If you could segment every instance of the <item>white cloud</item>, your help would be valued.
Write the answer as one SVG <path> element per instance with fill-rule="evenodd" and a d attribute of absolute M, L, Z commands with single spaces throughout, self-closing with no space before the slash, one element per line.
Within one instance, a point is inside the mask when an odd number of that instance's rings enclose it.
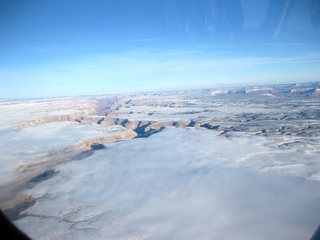
<path fill-rule="evenodd" d="M 290 178 L 270 172 L 262 172 L 236 164 L 236 160 L 257 152 L 273 152 L 251 138 L 224 139 L 213 135 L 209 131 L 174 129 L 168 129 L 149 138 L 109 144 L 105 150 L 98 151 L 92 156 L 83 160 L 71 162 L 59 165 L 59 175 L 38 185 L 30 191 L 33 195 L 44 196 L 28 212 L 30 216 L 14 222 L 36 240 L 49 236 L 54 238 L 103 239 L 233 239 L 309 239 L 319 223 L 319 184 L 313 182 Z M 261 161 L 252 159 L 253 166 L 261 166 Z"/>

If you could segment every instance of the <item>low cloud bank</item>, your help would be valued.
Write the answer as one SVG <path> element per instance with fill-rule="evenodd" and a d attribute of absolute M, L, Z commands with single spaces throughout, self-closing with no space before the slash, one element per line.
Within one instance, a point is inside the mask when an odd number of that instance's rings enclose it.
<path fill-rule="evenodd" d="M 215 136 L 212 132 L 205 130 L 169 128 L 148 138 L 136 139 L 129 141 L 108 144 L 107 148 L 97 151 L 91 156 L 80 161 L 73 161 L 58 165 L 59 175 L 39 184 L 29 191 L 37 200 L 37 204 L 23 213 L 26 217 L 14 222 L 34 239 L 73 239 L 241 239 L 309 239 L 320 222 L 319 212 L 320 186 L 318 182 L 306 180 L 300 176 L 281 175 L 270 171 L 257 171 L 262 162 L 258 159 L 243 167 L 239 161 L 260 152 L 273 153 L 271 149 L 249 137 L 237 137 L 230 139 Z"/>

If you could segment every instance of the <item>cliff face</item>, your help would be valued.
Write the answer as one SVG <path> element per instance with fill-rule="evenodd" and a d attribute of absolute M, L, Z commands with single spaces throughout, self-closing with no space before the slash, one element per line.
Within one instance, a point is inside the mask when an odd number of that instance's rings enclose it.
<path fill-rule="evenodd" d="M 55 122 L 64 122 L 66 121 L 71 122 L 75 121 L 80 117 L 88 113 L 84 112 L 81 112 L 81 113 L 72 114 L 68 115 L 64 115 L 48 116 L 43 116 L 37 119 L 33 120 L 28 120 L 23 122 L 16 125 L 16 127 L 21 128 L 25 128 L 34 127 L 45 124 Z"/>

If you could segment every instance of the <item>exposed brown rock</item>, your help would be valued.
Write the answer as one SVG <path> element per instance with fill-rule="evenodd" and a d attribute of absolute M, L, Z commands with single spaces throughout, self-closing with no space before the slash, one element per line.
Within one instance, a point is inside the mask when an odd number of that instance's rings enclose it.
<path fill-rule="evenodd" d="M 30 203 L 34 201 L 35 200 L 31 194 L 23 192 L 18 192 L 18 193 L 15 197 L 15 198 L 6 202 L 1 205 L 1 209 L 4 211 L 6 211 L 15 207 L 21 204 Z"/>
<path fill-rule="evenodd" d="M 85 124 L 98 123 L 103 121 L 104 119 L 103 117 L 97 116 L 87 116 L 83 117 L 80 121 L 81 124 Z"/>
<path fill-rule="evenodd" d="M 105 117 L 100 123 L 100 125 L 114 125 L 115 119 L 116 118 L 110 117 Z"/>

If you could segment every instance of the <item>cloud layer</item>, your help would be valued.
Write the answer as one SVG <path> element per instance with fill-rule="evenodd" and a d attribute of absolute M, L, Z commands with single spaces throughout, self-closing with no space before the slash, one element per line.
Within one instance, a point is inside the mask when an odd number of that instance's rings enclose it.
<path fill-rule="evenodd" d="M 53 238 L 104 239 L 246 239 L 309 239 L 319 223 L 319 185 L 314 182 L 278 175 L 271 172 L 260 172 L 251 167 L 241 167 L 236 161 L 256 152 L 267 151 L 268 148 L 250 138 L 223 139 L 203 130 L 168 129 L 149 138 L 109 144 L 105 150 L 98 151 L 88 158 L 59 165 L 59 175 L 38 185 L 29 191 L 35 196 L 40 197 L 35 206 L 27 210 L 28 216 L 19 220 L 15 223 L 35 239 L 44 239 L 46 235 Z M 257 166 L 261 164 L 258 160 Z"/>

